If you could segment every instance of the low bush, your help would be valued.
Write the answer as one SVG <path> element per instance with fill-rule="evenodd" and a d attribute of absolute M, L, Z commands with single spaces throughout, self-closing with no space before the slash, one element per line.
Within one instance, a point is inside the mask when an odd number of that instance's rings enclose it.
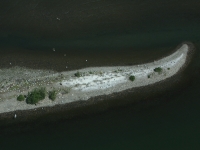
<path fill-rule="evenodd" d="M 26 99 L 26 103 L 29 104 L 35 104 L 39 102 L 41 100 L 45 99 L 46 93 L 46 89 L 44 88 L 39 88 L 37 89 L 32 90 L 34 91 L 28 92 L 28 94 Z"/>
<path fill-rule="evenodd" d="M 135 75 L 134 77 L 133 75 L 129 77 L 130 82 L 131 81 L 134 81 L 135 79 Z"/>
<path fill-rule="evenodd" d="M 20 94 L 17 98 L 18 101 L 24 101 L 25 99 L 24 95 L 22 95 Z"/>
<path fill-rule="evenodd" d="M 56 98 L 57 93 L 56 92 L 54 89 L 53 91 L 49 91 L 49 99 L 53 100 L 53 102 Z"/>
<path fill-rule="evenodd" d="M 74 75 L 77 77 L 80 77 L 81 75 L 81 73 L 80 72 L 76 72 Z"/>
<path fill-rule="evenodd" d="M 162 68 L 160 67 L 158 67 L 154 69 L 154 73 L 155 72 L 161 73 L 162 72 Z"/>

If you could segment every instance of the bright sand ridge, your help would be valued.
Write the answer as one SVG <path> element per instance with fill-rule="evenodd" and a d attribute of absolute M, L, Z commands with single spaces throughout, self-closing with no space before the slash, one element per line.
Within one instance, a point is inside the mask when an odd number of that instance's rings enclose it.
<path fill-rule="evenodd" d="M 116 92 L 118 92 L 135 87 L 139 87 L 144 86 L 155 83 L 168 78 L 176 74 L 181 68 L 185 64 L 189 47 L 187 44 L 183 44 L 177 51 L 170 55 L 164 58 L 154 62 L 140 65 L 129 66 L 127 67 L 123 66 L 111 67 L 99 67 L 80 69 L 80 70 L 68 71 L 60 73 L 53 73 L 50 75 L 44 76 L 53 79 L 61 75 L 62 75 L 62 80 L 56 81 L 48 84 L 43 85 L 49 90 L 53 88 L 58 89 L 71 89 L 68 94 L 59 92 L 56 100 L 52 101 L 47 98 L 45 100 L 41 101 L 36 105 L 28 105 L 25 101 L 21 102 L 17 101 L 16 98 L 19 93 L 16 91 L 8 92 L 13 94 L 3 93 L 0 95 L 2 99 L 0 102 L 0 113 L 18 110 L 35 109 L 37 110 L 38 107 L 53 106 L 57 104 L 63 104 L 76 101 L 83 100 L 87 100 L 91 97 L 102 95 L 107 95 Z M 153 72 L 156 67 L 162 67 L 162 73 Z M 75 77 L 74 74 L 78 71 L 84 76 L 79 77 Z M 128 79 L 132 75 L 136 76 L 133 82 Z M 21 93 L 26 95 L 30 89 L 28 90 Z M 35 73 L 40 72 L 41 74 L 41 70 L 34 70 Z M 43 77 L 37 77 L 38 79 Z M 150 76 L 150 78 L 147 77 Z"/>

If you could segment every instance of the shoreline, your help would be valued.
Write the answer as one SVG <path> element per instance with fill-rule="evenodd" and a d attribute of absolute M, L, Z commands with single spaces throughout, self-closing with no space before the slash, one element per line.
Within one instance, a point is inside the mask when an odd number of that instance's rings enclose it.
<path fill-rule="evenodd" d="M 21 115 L 24 116 L 19 112 L 26 112 L 24 111 L 30 112 L 30 113 L 27 113 L 31 116 L 31 111 L 38 115 L 40 114 L 39 112 L 41 109 L 41 116 L 42 114 L 42 110 L 44 114 L 45 113 L 47 109 L 49 113 L 51 110 L 53 113 L 53 109 L 55 109 L 55 107 L 66 107 L 66 108 L 64 109 L 76 108 L 80 108 L 78 107 L 89 105 L 87 104 L 92 105 L 106 99 L 110 99 L 112 97 L 116 97 L 116 95 L 124 95 L 121 93 L 127 93 L 134 90 L 139 89 L 145 88 L 146 89 L 151 88 L 149 87 L 154 86 L 157 84 L 159 85 L 160 83 L 165 82 L 167 81 L 165 80 L 170 80 L 173 76 L 169 78 L 164 80 L 160 80 L 160 81 L 153 84 L 148 85 L 143 87 L 135 87 L 127 89 L 120 91 L 107 94 L 108 95 L 103 94 L 91 97 L 87 100 L 86 101 L 82 100 L 82 102 L 80 99 L 76 101 L 63 104 L 57 104 L 53 106 L 45 106 L 47 107 L 42 106 L 42 108 L 35 108 L 28 110 L 16 110 L 12 112 L 5 112 L 0 114 L 1 117 L 6 118 L 12 114 L 12 118 L 13 117 L 13 113 L 17 113 L 19 117 L 19 118 L 23 119 L 23 117 L 22 118 L 20 117 Z M 192 56 L 188 54 L 187 57 L 186 61 L 181 69 L 176 73 L 174 74 L 176 75 L 180 73 L 186 67 L 190 60 L 190 56 Z M 193 44 L 189 43 L 187 43 L 189 46 L 189 52 L 194 49 L 194 48 Z M 179 45 L 176 50 L 181 47 Z M 83 70 L 85 69 L 80 69 Z M 76 71 L 71 71 L 74 72 Z M 67 107 L 66 106 L 69 106 Z"/>

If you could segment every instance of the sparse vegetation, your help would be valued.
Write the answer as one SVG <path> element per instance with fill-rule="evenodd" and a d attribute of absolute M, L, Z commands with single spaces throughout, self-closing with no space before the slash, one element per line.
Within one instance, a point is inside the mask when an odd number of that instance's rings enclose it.
<path fill-rule="evenodd" d="M 34 90 L 30 92 L 29 91 L 26 99 L 26 103 L 29 104 L 35 104 L 39 102 L 39 101 L 44 99 L 46 95 L 46 89 L 42 87 L 43 88 L 35 89 Z"/>
<path fill-rule="evenodd" d="M 158 67 L 154 69 L 154 73 L 155 72 L 161 73 L 162 72 L 162 68 L 160 67 Z"/>
<path fill-rule="evenodd" d="M 49 91 L 49 99 L 53 100 L 53 102 L 56 98 L 57 93 L 54 89 L 53 91 Z"/>
<path fill-rule="evenodd" d="M 92 70 L 91 72 L 90 70 L 89 74 L 93 74 Z"/>
<path fill-rule="evenodd" d="M 81 73 L 80 72 L 76 72 L 74 75 L 77 77 L 80 77 L 81 75 Z"/>
<path fill-rule="evenodd" d="M 25 99 L 24 95 L 22 95 L 20 94 L 17 98 L 18 101 L 24 101 Z"/>
<path fill-rule="evenodd" d="M 130 81 L 134 81 L 135 80 L 135 76 L 131 75 L 129 78 Z"/>
<path fill-rule="evenodd" d="M 70 92 L 70 88 L 63 88 L 60 90 L 61 94 L 68 94 Z"/>

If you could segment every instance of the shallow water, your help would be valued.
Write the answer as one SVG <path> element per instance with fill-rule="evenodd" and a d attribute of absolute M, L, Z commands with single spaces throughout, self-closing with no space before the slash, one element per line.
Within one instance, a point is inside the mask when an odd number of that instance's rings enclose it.
<path fill-rule="evenodd" d="M 4 132 L 0 137 L 1 149 L 39 149 L 48 147 L 48 149 L 125 149 L 196 149 L 200 148 L 199 140 L 200 130 L 199 92 L 200 81 L 198 77 L 200 74 L 200 57 L 199 53 L 200 43 L 200 20 L 199 1 L 195 0 L 170 0 L 166 2 L 158 0 L 149 1 L 145 0 L 141 1 L 137 0 L 126 0 L 122 2 L 118 0 L 108 1 L 98 1 L 85 4 L 86 0 L 78 2 L 60 0 L 56 3 L 37 0 L 30 3 L 23 1 L 11 1 L 2 1 L 0 7 L 0 49 L 1 67 L 12 67 L 6 64 L 12 61 L 14 65 L 28 66 L 34 68 L 46 68 L 61 71 L 65 70 L 66 64 L 72 69 L 91 66 L 112 65 L 126 65 L 148 61 L 169 53 L 179 44 L 183 41 L 189 41 L 194 42 L 197 49 L 194 60 L 190 66 L 192 71 L 188 74 L 192 78 L 183 89 L 177 88 L 174 92 L 170 91 L 157 98 L 151 99 L 147 101 L 117 108 L 113 108 L 97 114 L 84 115 L 80 117 L 69 120 L 64 119 L 37 126 L 37 124 L 32 126 L 15 126 Z M 86 11 L 82 17 L 80 13 L 83 8 Z M 126 99 L 134 99 L 134 95 L 129 95 Z M 87 13 L 95 16 L 91 18 L 86 17 Z M 60 15 L 60 22 L 54 18 Z M 56 54 L 51 50 L 54 46 L 56 49 Z M 34 5 L 39 3 L 34 10 L 28 9 L 36 6 Z M 71 10 L 69 17 L 64 14 Z M 92 10 L 98 6 L 103 7 L 96 10 Z M 64 57 L 65 52 L 70 56 Z M 22 131 L 21 128 L 28 128 Z M 56 20 L 51 21 L 52 17 Z M 89 60 L 86 64 L 85 59 Z M 45 58 L 46 61 L 41 60 Z"/>

